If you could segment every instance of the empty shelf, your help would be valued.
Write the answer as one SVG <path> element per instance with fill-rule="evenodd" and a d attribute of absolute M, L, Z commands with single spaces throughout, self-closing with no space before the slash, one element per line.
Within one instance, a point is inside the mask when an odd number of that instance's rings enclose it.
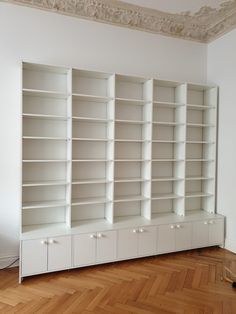
<path fill-rule="evenodd" d="M 151 141 L 154 143 L 168 143 L 173 144 L 171 143 L 175 144 L 176 142 L 176 144 L 180 143 L 184 143 L 184 141 L 169 140 L 155 140 L 155 139 Z"/>
<path fill-rule="evenodd" d="M 101 204 L 110 202 L 112 201 L 108 199 L 103 197 L 91 197 L 89 198 L 84 198 L 72 199 L 72 206 L 81 205 L 97 204 Z"/>
<path fill-rule="evenodd" d="M 174 126 L 172 127 L 179 126 L 183 126 L 186 124 L 182 123 L 168 122 L 164 122 L 154 121 L 152 122 L 154 126 L 159 126 L 157 125 L 162 126 L 172 126 L 170 127 Z"/>
<path fill-rule="evenodd" d="M 22 183 L 22 186 L 25 187 L 42 186 L 52 186 L 61 185 L 65 185 L 69 184 L 69 182 L 61 180 L 52 180 L 48 181 L 26 181 Z"/>
<path fill-rule="evenodd" d="M 138 201 L 148 200 L 148 198 L 141 195 L 124 195 L 120 196 L 115 196 L 114 202 L 123 202 Z"/>
<path fill-rule="evenodd" d="M 136 139 L 115 139 L 115 142 L 138 142 L 136 143 L 150 142 L 150 140 L 146 140 Z"/>
<path fill-rule="evenodd" d="M 136 177 L 138 178 L 115 178 L 114 182 L 117 183 L 133 182 L 141 182 L 150 181 L 147 179 L 142 178 Z"/>
<path fill-rule="evenodd" d="M 115 162 L 150 162 L 150 160 L 146 159 L 115 159 Z"/>
<path fill-rule="evenodd" d="M 152 200 L 156 200 L 169 199 L 173 199 L 182 198 L 184 197 L 176 194 L 153 194 L 152 196 Z"/>
<path fill-rule="evenodd" d="M 197 127 L 195 128 L 200 127 L 198 128 L 207 127 L 215 127 L 215 125 L 213 124 L 203 124 L 191 123 L 187 123 L 187 126 L 190 127 Z"/>
<path fill-rule="evenodd" d="M 204 197 L 214 196 L 213 195 L 213 194 L 202 192 L 189 192 L 187 193 L 186 193 L 185 197 L 188 198 Z"/>
<path fill-rule="evenodd" d="M 151 103 L 153 101 L 149 100 L 138 99 L 126 98 L 115 98 L 116 102 L 119 103 L 128 103 L 136 105 L 143 105 L 147 103 Z"/>
<path fill-rule="evenodd" d="M 216 109 L 216 107 L 214 106 L 201 105 L 193 104 L 187 104 L 187 109 L 200 110 Z"/>
<path fill-rule="evenodd" d="M 212 162 L 215 160 L 213 159 L 203 159 L 199 158 L 201 159 L 195 158 L 191 158 L 193 159 L 186 159 L 186 162 Z"/>
<path fill-rule="evenodd" d="M 50 201 L 45 201 L 27 202 L 23 203 L 22 209 L 31 209 L 42 208 L 59 207 L 68 206 L 67 202 L 64 200 L 52 200 Z"/>
<path fill-rule="evenodd" d="M 68 96 L 68 94 L 58 91 L 43 90 L 33 89 L 25 89 L 24 87 L 23 91 L 23 95 L 30 96 L 45 97 L 49 98 L 53 98 L 66 99 Z"/>
<path fill-rule="evenodd" d="M 109 162 L 113 160 L 105 159 L 73 159 L 72 162 Z"/>
<path fill-rule="evenodd" d="M 107 119 L 103 118 L 99 118 L 85 117 L 80 117 L 74 116 L 72 117 L 73 121 L 89 122 L 100 123 L 106 123 L 112 121 L 112 120 Z"/>
<path fill-rule="evenodd" d="M 132 120 L 128 120 L 116 119 L 115 121 L 116 123 L 125 124 L 139 124 L 137 125 L 141 124 L 140 125 L 144 124 L 151 123 L 150 121 L 146 121 Z"/>
<path fill-rule="evenodd" d="M 72 182 L 72 185 L 76 185 L 89 184 L 95 184 L 104 183 L 104 184 L 112 182 L 111 180 L 107 180 L 106 178 L 99 179 L 97 178 L 92 178 L 90 179 L 77 179 L 79 180 L 74 179 Z"/>
<path fill-rule="evenodd" d="M 22 114 L 23 118 L 40 119 L 58 120 L 63 120 L 65 121 L 69 119 L 69 117 L 61 116 L 62 115 L 42 114 L 25 113 Z"/>
<path fill-rule="evenodd" d="M 211 177 L 206 177 L 196 176 L 194 177 L 186 177 L 187 182 L 188 181 L 201 180 L 212 180 L 215 178 Z"/>
<path fill-rule="evenodd" d="M 69 160 L 64 160 L 48 159 L 42 159 L 36 160 L 32 159 L 30 160 L 23 160 L 23 163 L 54 163 L 59 162 L 57 163 L 61 162 L 63 163 L 65 162 L 69 162 Z"/>
<path fill-rule="evenodd" d="M 69 140 L 69 138 L 59 137 L 48 137 L 32 136 L 23 136 L 23 139 L 34 140 L 56 140 L 65 141 Z"/>
<path fill-rule="evenodd" d="M 107 102 L 113 99 L 112 97 L 103 96 L 95 95 L 81 94 L 73 93 L 72 95 L 74 99 L 79 100 L 91 102 L 103 102 L 101 103 Z"/>
<path fill-rule="evenodd" d="M 186 141 L 187 144 L 215 144 L 215 142 L 209 141 Z"/>
<path fill-rule="evenodd" d="M 184 159 L 180 159 L 168 158 L 157 158 L 159 159 L 153 158 L 152 161 L 155 162 L 179 162 L 184 161 Z"/>
<path fill-rule="evenodd" d="M 104 142 L 113 141 L 109 139 L 94 138 L 75 138 L 75 137 L 71 139 L 74 141 L 85 141 L 100 142 Z"/>
<path fill-rule="evenodd" d="M 172 181 L 177 181 L 184 180 L 183 178 L 175 177 L 154 177 L 153 176 L 152 181 L 156 182 L 161 181 L 159 182 Z"/>
<path fill-rule="evenodd" d="M 181 106 L 185 106 L 184 105 L 183 103 L 170 102 L 154 101 L 153 100 L 153 104 L 156 106 L 165 107 L 176 108 Z"/>

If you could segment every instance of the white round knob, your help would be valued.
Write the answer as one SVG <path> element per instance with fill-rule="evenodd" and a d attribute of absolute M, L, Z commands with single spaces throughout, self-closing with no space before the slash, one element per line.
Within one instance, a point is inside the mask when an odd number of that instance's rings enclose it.
<path fill-rule="evenodd" d="M 139 231 L 137 229 L 133 229 L 133 233 L 137 233 Z"/>
<path fill-rule="evenodd" d="M 91 238 L 96 238 L 96 235 L 95 234 L 91 234 L 90 237 Z"/>
<path fill-rule="evenodd" d="M 182 227 L 180 225 L 176 225 L 176 228 L 179 229 Z"/>
<path fill-rule="evenodd" d="M 98 238 L 101 238 L 102 236 L 101 232 L 100 234 L 99 232 L 97 235 Z"/>
<path fill-rule="evenodd" d="M 214 222 L 213 221 L 209 221 L 209 224 L 213 224 Z"/>
<path fill-rule="evenodd" d="M 142 229 L 141 227 L 139 230 L 140 233 L 143 233 L 144 231 L 143 227 Z"/>
<path fill-rule="evenodd" d="M 204 225 L 207 225 L 209 223 L 206 221 L 204 221 Z"/>
<path fill-rule="evenodd" d="M 47 243 L 47 241 L 46 240 L 42 240 L 41 243 L 42 244 L 46 245 Z"/>
<path fill-rule="evenodd" d="M 171 225 L 170 228 L 173 229 L 176 227 L 173 225 Z"/>
<path fill-rule="evenodd" d="M 49 244 L 53 244 L 57 242 L 53 239 L 50 239 L 49 242 Z"/>

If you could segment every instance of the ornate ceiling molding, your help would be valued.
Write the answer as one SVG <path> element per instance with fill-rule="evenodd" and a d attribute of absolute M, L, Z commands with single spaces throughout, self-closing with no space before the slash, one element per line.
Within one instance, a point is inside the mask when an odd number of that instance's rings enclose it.
<path fill-rule="evenodd" d="M 89 19 L 95 21 L 121 26 L 178 38 L 206 43 L 212 41 L 217 38 L 236 27 L 236 0 L 227 1 L 222 3 L 219 8 L 213 8 L 206 6 L 202 7 L 199 11 L 193 14 L 189 12 L 185 12 L 178 14 L 173 14 L 129 4 L 118 0 L 2 0 L 6 2 L 27 6 L 67 15 L 75 17 Z"/>

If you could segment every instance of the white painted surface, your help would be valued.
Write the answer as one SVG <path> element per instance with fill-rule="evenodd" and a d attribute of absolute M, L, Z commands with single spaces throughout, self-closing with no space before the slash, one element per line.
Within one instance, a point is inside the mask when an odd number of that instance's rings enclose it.
<path fill-rule="evenodd" d="M 115 231 L 109 231 L 105 232 L 97 233 L 97 252 L 96 256 L 97 262 L 102 262 L 115 260 L 117 258 L 116 254 L 117 250 L 117 232 Z"/>
<path fill-rule="evenodd" d="M 200 221 L 193 224 L 193 231 L 192 235 L 193 239 L 193 247 L 204 247 L 209 241 L 209 228 L 208 221 Z"/>
<path fill-rule="evenodd" d="M 208 45 L 208 78 L 209 82 L 214 82 L 220 86 L 219 99 L 219 128 L 218 157 L 218 173 L 217 204 L 218 212 L 226 216 L 226 240 L 225 247 L 230 250 L 236 252 L 236 231 L 235 224 L 236 220 L 235 199 L 235 184 L 236 168 L 235 164 L 236 156 L 235 127 L 236 105 L 236 90 L 235 86 L 236 60 L 235 56 L 236 48 L 236 31 L 235 29 L 221 38 Z"/>
<path fill-rule="evenodd" d="M 139 228 L 139 238 L 138 251 L 138 255 L 142 256 L 143 255 L 151 255 L 156 253 L 157 241 L 157 227 L 154 226 L 152 227 Z"/>
<path fill-rule="evenodd" d="M 135 229 L 129 229 L 119 230 L 118 232 L 117 251 L 117 255 L 118 259 L 124 259 L 129 258 L 136 257 L 138 253 L 138 228 L 133 228 Z"/>
<path fill-rule="evenodd" d="M 53 237 L 48 239 L 48 271 L 60 270 L 61 269 L 66 268 L 70 268 L 71 266 L 71 237 L 69 236 L 65 236 L 63 237 Z"/>
<path fill-rule="evenodd" d="M 87 265 L 95 263 L 96 259 L 96 236 L 95 232 L 90 234 L 85 234 L 77 235 L 73 237 L 73 266 L 80 266 Z"/>
<path fill-rule="evenodd" d="M 22 253 L 24 257 L 22 261 L 21 268 L 22 274 L 25 275 L 36 273 L 45 272 L 47 271 L 47 249 L 48 245 L 47 243 L 47 239 L 39 239 L 35 240 L 29 240 L 22 242 Z"/>
<path fill-rule="evenodd" d="M 173 252 L 175 249 L 175 225 L 173 224 L 168 224 L 170 225 L 165 225 L 158 227 L 158 232 L 157 249 L 158 253 L 160 253 Z"/>
<path fill-rule="evenodd" d="M 180 250 L 184 250 L 190 248 L 192 244 L 192 223 L 186 223 L 182 224 L 178 224 L 174 227 L 176 227 L 175 242 L 175 248 L 177 251 Z"/>
<path fill-rule="evenodd" d="M 175 80 L 205 82 L 206 74 L 206 45 L 125 29 L 77 19 L 4 3 L 0 3 L 0 65 L 1 69 L 0 74 L 1 91 L 0 96 L 0 124 L 1 128 L 0 137 L 1 146 L 0 185 L 0 257 L 17 255 L 19 242 L 19 214 L 21 197 L 20 193 L 21 169 L 21 124 L 20 120 L 21 108 L 20 102 L 21 74 L 20 59 L 41 63 L 65 65 L 110 72 L 117 72 L 152 77 L 158 76 Z"/>

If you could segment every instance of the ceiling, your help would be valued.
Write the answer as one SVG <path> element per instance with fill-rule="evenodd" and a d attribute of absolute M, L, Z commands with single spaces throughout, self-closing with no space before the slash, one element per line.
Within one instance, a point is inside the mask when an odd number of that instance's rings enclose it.
<path fill-rule="evenodd" d="M 175 13 L 179 13 L 187 11 L 194 13 L 198 11 L 204 6 L 209 6 L 213 8 L 217 8 L 221 5 L 220 4 L 224 2 L 224 0 L 193 0 L 195 1 L 187 0 L 124 0 L 124 2 L 144 7 L 162 11 L 175 14 Z"/>
<path fill-rule="evenodd" d="M 68 15 L 79 18 L 83 18 L 110 24 L 173 37 L 205 43 L 211 42 L 236 27 L 236 0 L 197 0 L 193 1 L 187 0 L 127 0 L 123 1 L 115 0 L 0 0 L 1 1 L 32 7 L 49 11 L 56 13 Z"/>

